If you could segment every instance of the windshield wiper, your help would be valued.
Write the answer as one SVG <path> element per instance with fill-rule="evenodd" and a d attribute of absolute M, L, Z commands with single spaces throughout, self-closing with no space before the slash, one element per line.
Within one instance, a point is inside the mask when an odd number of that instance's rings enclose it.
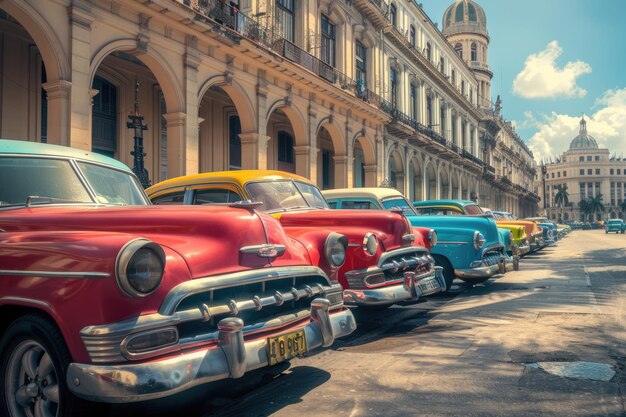
<path fill-rule="evenodd" d="M 31 195 L 33 196 L 27 196 L 25 202 L 25 207 L 31 207 L 35 201 L 33 200 L 43 200 L 39 203 L 75 203 L 81 203 L 81 201 L 72 200 L 52 197 L 42 196 L 37 196 Z"/>

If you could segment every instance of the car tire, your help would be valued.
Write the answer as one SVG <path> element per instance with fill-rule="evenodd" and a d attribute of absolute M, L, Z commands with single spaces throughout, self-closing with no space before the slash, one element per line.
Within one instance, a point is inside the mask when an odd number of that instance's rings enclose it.
<path fill-rule="evenodd" d="M 448 260 L 444 257 L 439 255 L 431 254 L 435 260 L 435 265 L 443 267 L 443 273 L 446 286 L 446 290 L 442 292 L 448 292 L 452 285 L 455 278 L 455 274 L 454 269 Z"/>
<path fill-rule="evenodd" d="M 88 415 L 92 417 L 104 415 L 108 408 L 105 404 L 87 402 L 73 395 L 68 389 L 65 377 L 71 358 L 63 337 L 57 327 L 47 319 L 39 315 L 27 315 L 19 318 L 9 325 L 0 340 L 0 352 L 3 352 L 0 361 L 0 415 L 8 417 L 16 417 L 24 415 L 37 415 L 63 417 L 75 417 Z"/>

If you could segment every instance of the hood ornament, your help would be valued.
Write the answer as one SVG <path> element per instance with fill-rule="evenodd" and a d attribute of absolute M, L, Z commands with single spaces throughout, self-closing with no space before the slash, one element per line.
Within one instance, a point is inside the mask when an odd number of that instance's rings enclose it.
<path fill-rule="evenodd" d="M 284 254 L 286 250 L 286 245 L 264 244 L 261 245 L 256 245 L 243 247 L 239 250 L 243 254 L 254 254 L 262 258 L 275 258 Z"/>

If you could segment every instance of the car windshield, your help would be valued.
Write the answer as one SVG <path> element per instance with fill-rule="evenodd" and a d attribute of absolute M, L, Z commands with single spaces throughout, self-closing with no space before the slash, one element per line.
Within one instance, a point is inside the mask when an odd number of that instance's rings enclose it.
<path fill-rule="evenodd" d="M 494 219 L 497 221 L 499 221 L 506 220 L 505 216 L 502 215 L 494 212 L 493 215 Z"/>
<path fill-rule="evenodd" d="M 87 188 L 81 180 L 79 173 L 69 160 L 51 158 L 6 156 L 0 158 L 0 206 L 12 206 L 35 205 L 61 203 L 90 204 L 94 202 Z M 105 204 L 148 204 L 135 179 L 129 174 L 113 169 L 87 163 L 79 162 L 77 164 L 98 198 L 97 202 Z"/>
<path fill-rule="evenodd" d="M 476 215 L 483 214 L 482 210 L 481 209 L 478 205 L 466 205 L 464 209 L 466 214 L 469 215 Z"/>
<path fill-rule="evenodd" d="M 263 210 L 268 212 L 272 211 L 314 207 L 317 208 L 328 208 L 328 205 L 319 191 L 316 187 L 303 183 L 289 180 L 274 181 L 265 181 L 253 182 L 246 184 L 246 190 L 249 196 L 250 200 L 263 202 Z"/>
<path fill-rule="evenodd" d="M 78 162 L 77 164 L 95 193 L 99 204 L 145 205 L 148 204 L 135 177 L 125 172 L 85 162 Z"/>
<path fill-rule="evenodd" d="M 414 215 L 416 214 L 413 208 L 404 198 L 400 197 L 395 197 L 382 201 L 383 207 L 388 210 L 397 209 L 402 210 L 403 214 L 408 215 Z"/>

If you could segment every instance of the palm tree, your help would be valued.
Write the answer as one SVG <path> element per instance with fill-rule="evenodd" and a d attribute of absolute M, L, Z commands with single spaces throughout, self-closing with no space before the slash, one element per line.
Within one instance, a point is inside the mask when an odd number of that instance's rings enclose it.
<path fill-rule="evenodd" d="M 582 199 L 578 204 L 579 209 L 581 214 L 582 220 L 586 219 L 587 214 L 591 213 L 590 212 L 590 208 L 589 199 Z"/>
<path fill-rule="evenodd" d="M 621 202 L 619 206 L 621 210 L 622 214 L 623 217 L 625 213 L 626 215 L 626 200 L 625 200 Z"/>
<path fill-rule="evenodd" d="M 557 191 L 555 195 L 554 200 L 555 205 L 561 207 L 561 215 L 560 217 L 562 222 L 563 216 L 563 210 L 565 206 L 569 204 L 569 194 L 567 190 L 568 186 L 565 184 L 561 185 L 557 185 Z"/>
<path fill-rule="evenodd" d="M 590 208 L 591 213 L 595 216 L 596 212 L 604 212 L 605 208 L 603 202 L 603 196 L 601 193 L 594 196 L 596 197 L 591 198 L 589 202 Z"/>

